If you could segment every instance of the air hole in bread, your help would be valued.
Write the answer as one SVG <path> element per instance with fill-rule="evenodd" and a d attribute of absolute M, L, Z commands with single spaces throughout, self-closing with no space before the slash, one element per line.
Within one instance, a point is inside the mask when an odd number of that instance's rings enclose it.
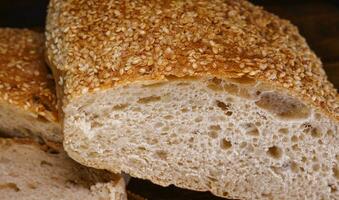
<path fill-rule="evenodd" d="M 228 111 L 224 113 L 226 114 L 224 115 L 230 116 L 234 113 L 232 111 Z"/>
<path fill-rule="evenodd" d="M 45 123 L 50 122 L 45 118 L 47 117 L 41 116 L 43 115 L 38 115 L 37 118 L 38 121 Z"/>
<path fill-rule="evenodd" d="M 299 101 L 293 98 L 273 92 L 266 92 L 262 94 L 261 94 L 259 100 L 255 102 L 257 106 L 269 112 L 274 114 L 281 119 L 286 120 L 292 120 L 303 119 L 308 118 L 310 114 L 310 110 L 303 104 Z"/>
<path fill-rule="evenodd" d="M 322 118 L 321 115 L 322 114 L 316 113 L 315 112 L 314 117 L 316 120 L 320 120 Z"/>
<path fill-rule="evenodd" d="M 148 97 L 140 98 L 137 102 L 141 104 L 146 104 L 152 102 L 160 101 L 161 99 L 161 97 L 157 96 L 150 96 Z"/>
<path fill-rule="evenodd" d="M 158 122 L 154 124 L 154 128 L 160 128 L 164 126 L 164 123 L 160 122 Z"/>
<path fill-rule="evenodd" d="M 265 196 L 265 199 L 274 199 L 272 194 L 270 193 L 263 193 L 261 194 L 264 198 Z"/>
<path fill-rule="evenodd" d="M 305 123 L 301 125 L 300 128 L 302 129 L 303 133 L 306 133 L 307 134 L 311 132 L 312 128 L 313 128 L 311 124 L 307 123 Z"/>
<path fill-rule="evenodd" d="M 15 192 L 19 192 L 20 190 L 18 186 L 14 183 L 3 183 L 5 184 L 0 184 L 0 190 L 3 189 L 11 189 L 15 191 Z"/>
<path fill-rule="evenodd" d="M 44 160 L 43 160 L 40 162 L 40 166 L 48 166 L 52 167 L 54 165 Z"/>
<path fill-rule="evenodd" d="M 221 193 L 224 195 L 222 196 L 226 196 L 224 197 L 228 196 L 228 192 L 223 191 L 225 192 Z"/>
<path fill-rule="evenodd" d="M 317 128 L 313 128 L 311 131 L 311 136 L 315 138 L 320 138 L 322 135 L 321 131 Z"/>
<path fill-rule="evenodd" d="M 331 193 L 333 193 L 337 192 L 337 188 L 336 187 L 334 184 L 329 184 L 328 187 L 330 187 L 331 191 Z"/>
<path fill-rule="evenodd" d="M 278 131 L 278 133 L 284 134 L 288 134 L 289 131 L 288 128 L 280 128 Z"/>
<path fill-rule="evenodd" d="M 298 142 L 298 137 L 295 135 L 294 134 L 291 138 L 291 141 L 294 143 Z"/>
<path fill-rule="evenodd" d="M 221 129 L 220 125 L 212 125 L 208 128 L 211 130 L 218 131 L 222 130 Z"/>
<path fill-rule="evenodd" d="M 239 147 L 243 149 L 244 148 L 247 146 L 247 142 L 241 142 L 239 145 Z"/>
<path fill-rule="evenodd" d="M 221 149 L 222 149 L 226 150 L 231 148 L 232 147 L 232 143 L 226 139 L 222 139 L 220 143 L 220 145 Z"/>
<path fill-rule="evenodd" d="M 333 131 L 329 129 L 329 131 L 328 129 L 326 134 L 329 136 L 334 136 L 334 132 Z M 339 160 L 339 159 L 338 158 L 338 160 Z"/>
<path fill-rule="evenodd" d="M 93 121 L 90 123 L 91 129 L 101 127 L 103 126 L 103 124 L 97 121 Z"/>
<path fill-rule="evenodd" d="M 154 145 L 158 143 L 158 139 L 154 138 L 150 139 L 152 138 L 147 138 L 146 140 L 147 144 L 152 145 Z"/>
<path fill-rule="evenodd" d="M 301 159 L 302 162 L 306 163 L 307 161 L 307 159 L 304 155 Z"/>
<path fill-rule="evenodd" d="M 176 85 L 179 86 L 186 86 L 191 85 L 187 82 L 180 82 Z"/>
<path fill-rule="evenodd" d="M 171 115 L 167 115 L 163 117 L 164 119 L 169 120 L 173 119 L 175 118 Z"/>
<path fill-rule="evenodd" d="M 169 131 L 170 130 L 169 126 L 164 126 L 161 130 L 165 132 Z"/>
<path fill-rule="evenodd" d="M 214 78 L 210 80 L 209 80 L 207 84 L 207 87 L 212 90 L 217 92 L 222 91 L 223 91 L 222 81 L 220 79 Z"/>
<path fill-rule="evenodd" d="M 182 108 L 181 111 L 183 113 L 185 113 L 189 111 L 187 108 Z"/>
<path fill-rule="evenodd" d="M 321 166 L 323 172 L 327 173 L 329 171 L 329 167 L 325 164 L 322 164 L 322 168 Z"/>
<path fill-rule="evenodd" d="M 133 107 L 131 110 L 135 112 L 141 112 L 142 111 L 140 107 Z"/>
<path fill-rule="evenodd" d="M 146 151 L 146 148 L 142 146 L 140 146 L 136 148 L 140 151 Z"/>
<path fill-rule="evenodd" d="M 257 136 L 259 135 L 259 131 L 257 127 L 252 123 L 244 123 L 246 124 L 242 124 L 240 125 L 242 129 L 243 129 L 246 134 L 253 136 Z"/>
<path fill-rule="evenodd" d="M 47 151 L 47 153 L 56 155 L 60 153 L 58 150 L 51 148 L 50 147 Z"/>
<path fill-rule="evenodd" d="M 197 106 L 193 105 L 195 106 L 192 106 L 192 110 L 193 112 L 197 111 Z"/>
<path fill-rule="evenodd" d="M 160 150 L 156 151 L 156 153 L 157 157 L 161 159 L 162 160 L 166 160 L 167 158 L 168 153 L 167 152 L 162 150 Z"/>
<path fill-rule="evenodd" d="M 300 141 L 303 141 L 304 139 L 304 134 L 300 134 L 298 138 L 299 138 Z"/>
<path fill-rule="evenodd" d="M 332 169 L 334 177 L 338 180 L 339 180 L 339 170 L 338 166 L 334 166 Z"/>
<path fill-rule="evenodd" d="M 27 186 L 31 189 L 37 189 L 37 186 L 35 184 L 31 183 L 27 183 Z"/>
<path fill-rule="evenodd" d="M 89 157 L 94 158 L 99 156 L 99 153 L 92 151 L 94 152 L 89 152 L 88 155 Z"/>
<path fill-rule="evenodd" d="M 227 104 L 221 101 L 217 100 L 216 99 L 216 104 L 219 108 L 225 112 L 225 114 L 229 116 L 232 115 L 232 112 L 229 111 L 230 105 L 231 104 Z"/>
<path fill-rule="evenodd" d="M 199 116 L 195 118 L 194 121 L 198 123 L 204 120 L 203 119 L 201 116 Z"/>
<path fill-rule="evenodd" d="M 286 137 L 285 137 L 281 140 L 285 143 L 286 143 L 290 140 Z"/>
<path fill-rule="evenodd" d="M 275 159 L 280 159 L 282 156 L 283 152 L 280 148 L 276 146 L 271 146 L 273 147 L 268 148 L 268 151 L 267 152 L 269 156 Z"/>
<path fill-rule="evenodd" d="M 275 141 L 279 140 L 278 139 L 278 136 L 277 135 L 273 135 L 272 139 Z"/>
<path fill-rule="evenodd" d="M 128 107 L 128 104 L 116 104 L 118 105 L 114 105 L 112 109 L 113 111 L 122 110 Z"/>
<path fill-rule="evenodd" d="M 292 161 L 290 164 L 290 168 L 292 172 L 297 173 L 299 170 L 298 164 L 297 163 Z"/>
<path fill-rule="evenodd" d="M 313 170 L 313 171 L 317 172 L 315 171 L 319 171 L 320 167 L 321 166 L 317 163 L 315 164 L 313 164 L 312 168 Z"/>
<path fill-rule="evenodd" d="M 208 134 L 210 137 L 214 139 L 217 138 L 219 133 L 217 132 L 219 131 L 209 131 Z"/>

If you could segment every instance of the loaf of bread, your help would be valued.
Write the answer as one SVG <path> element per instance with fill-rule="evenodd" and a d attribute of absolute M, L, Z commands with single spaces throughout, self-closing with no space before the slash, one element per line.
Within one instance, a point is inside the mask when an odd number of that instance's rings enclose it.
<path fill-rule="evenodd" d="M 61 128 L 58 122 L 56 104 L 55 86 L 53 78 L 44 62 L 44 38 L 43 33 L 38 33 L 30 30 L 22 29 L 14 29 L 2 28 L 0 31 L 0 130 L 1 134 L 5 134 L 11 136 L 31 136 L 48 140 L 62 142 Z"/>
<path fill-rule="evenodd" d="M 338 94 L 327 78 L 320 61 L 310 49 L 296 27 L 259 7 L 242 0 L 209 0 L 158 1 L 154 0 L 120 1 L 63 1 L 51 0 L 49 7 L 46 35 L 47 43 L 47 58 L 57 82 L 58 96 L 63 113 L 62 119 L 64 130 L 64 147 L 71 157 L 85 165 L 129 174 L 164 186 L 172 184 L 185 188 L 202 191 L 209 191 L 221 197 L 241 199 L 339 199 L 339 137 L 338 133 L 339 119 Z"/>
<path fill-rule="evenodd" d="M 82 166 L 70 159 L 62 149 L 51 149 L 44 145 L 41 145 L 31 140 L 25 139 L 8 139 L 0 138 L 0 199 L 5 200 L 16 200 L 20 199 L 31 200 L 40 200 L 44 199 L 57 200 L 126 200 L 125 183 L 122 177 L 114 175 L 106 171 L 89 168 Z"/>

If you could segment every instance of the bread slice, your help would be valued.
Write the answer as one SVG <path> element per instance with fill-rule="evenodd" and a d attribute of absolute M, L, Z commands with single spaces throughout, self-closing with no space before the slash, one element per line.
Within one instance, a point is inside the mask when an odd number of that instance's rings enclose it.
<path fill-rule="evenodd" d="M 170 184 L 199 191 L 210 191 L 218 196 L 243 199 L 339 199 L 339 186 L 339 139 L 338 130 L 339 122 L 338 93 L 328 81 L 320 61 L 310 49 L 293 25 L 245 1 L 204 0 L 182 1 L 113 1 L 97 2 L 93 0 L 85 1 L 61 1 L 51 0 L 47 21 L 47 56 L 58 84 L 60 103 L 63 109 L 64 147 L 71 157 L 85 165 L 129 174 L 165 186 Z"/>
<path fill-rule="evenodd" d="M 62 138 L 61 129 L 58 120 L 56 105 L 55 85 L 53 78 L 44 62 L 44 55 L 43 51 L 44 45 L 44 38 L 43 34 L 25 29 L 17 29 L 1 28 L 0 31 L 0 132 L 12 136 L 29 136 L 40 137 L 46 140 L 62 142 Z"/>
<path fill-rule="evenodd" d="M 125 182 L 121 176 L 117 176 L 103 170 L 98 170 L 89 168 L 82 166 L 70 159 L 62 149 L 51 149 L 46 146 L 38 144 L 31 140 L 23 139 L 6 139 L 0 138 L 0 199 L 5 200 L 27 199 L 28 200 L 39 199 L 77 200 L 75 199 L 84 200 L 122 200 L 126 199 L 125 186 Z"/>

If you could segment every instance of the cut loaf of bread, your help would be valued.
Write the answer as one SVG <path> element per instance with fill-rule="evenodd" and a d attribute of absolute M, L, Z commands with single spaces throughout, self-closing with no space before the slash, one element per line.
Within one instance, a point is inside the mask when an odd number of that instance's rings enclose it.
<path fill-rule="evenodd" d="M 34 200 L 48 199 L 55 200 L 126 200 L 125 183 L 122 177 L 114 175 L 106 171 L 88 168 L 77 163 L 70 159 L 62 149 L 51 149 L 46 146 L 37 143 L 31 140 L 23 139 L 6 139 L 0 138 L 0 199 L 5 200 L 15 200 L 19 199 Z"/>
<path fill-rule="evenodd" d="M 47 67 L 44 61 L 44 37 L 42 33 L 38 33 L 27 29 L 19 29 L 1 28 L 0 31 L 0 133 L 12 136 L 24 136 L 37 137 L 46 140 L 62 142 L 62 136 L 61 129 L 57 117 L 55 87 L 54 80 Z"/>
<path fill-rule="evenodd" d="M 338 126 L 339 122 L 338 93 L 328 81 L 320 62 L 293 25 L 245 1 L 218 0 L 150 1 L 141 0 L 128 2 L 122 1 L 63 1 L 51 0 L 47 20 L 47 57 L 58 85 L 60 104 L 63 110 L 64 146 L 71 157 L 85 165 L 129 174 L 165 186 L 170 184 L 199 191 L 210 191 L 216 195 L 229 198 L 250 199 L 339 199 L 339 146 Z"/>

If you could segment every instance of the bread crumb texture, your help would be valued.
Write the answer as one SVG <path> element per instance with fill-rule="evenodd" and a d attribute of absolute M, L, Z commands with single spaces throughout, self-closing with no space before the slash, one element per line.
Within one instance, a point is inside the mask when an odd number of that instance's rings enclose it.
<path fill-rule="evenodd" d="M 221 78 L 229 78 L 250 77 L 272 85 L 304 100 L 338 120 L 339 116 L 338 93 L 327 79 L 320 60 L 316 56 L 310 49 L 295 27 L 291 23 L 265 11 L 261 7 L 255 6 L 246 1 L 220 0 L 210 1 L 206 0 L 164 1 L 151 0 L 115 1 L 74 0 L 62 1 L 52 0 L 50 4 L 46 35 L 47 37 L 48 58 L 52 65 L 56 67 L 59 75 L 58 81 L 63 89 L 65 104 L 75 97 L 88 92 L 111 87 L 120 84 L 126 84 L 138 80 L 160 80 L 172 75 L 179 77 L 188 76 L 209 76 Z"/>
<path fill-rule="evenodd" d="M 43 48 L 44 46 L 44 36 L 40 33 L 25 29 L 14 29 L 4 28 L 0 30 L 0 101 L 15 105 L 26 110 L 42 116 L 52 121 L 57 121 L 55 87 L 53 78 L 49 73 L 47 67 L 44 62 Z"/>
<path fill-rule="evenodd" d="M 123 178 L 119 175 L 113 174 L 104 170 L 99 170 L 83 166 L 70 159 L 59 144 L 55 143 L 53 148 L 44 144 L 42 145 L 32 140 L 26 139 L 10 139 L 0 138 L 0 199 L 10 200 L 17 199 L 27 199 L 31 200 L 44 199 L 53 199 L 64 200 L 68 199 L 75 200 L 126 200 L 125 184 Z"/>

